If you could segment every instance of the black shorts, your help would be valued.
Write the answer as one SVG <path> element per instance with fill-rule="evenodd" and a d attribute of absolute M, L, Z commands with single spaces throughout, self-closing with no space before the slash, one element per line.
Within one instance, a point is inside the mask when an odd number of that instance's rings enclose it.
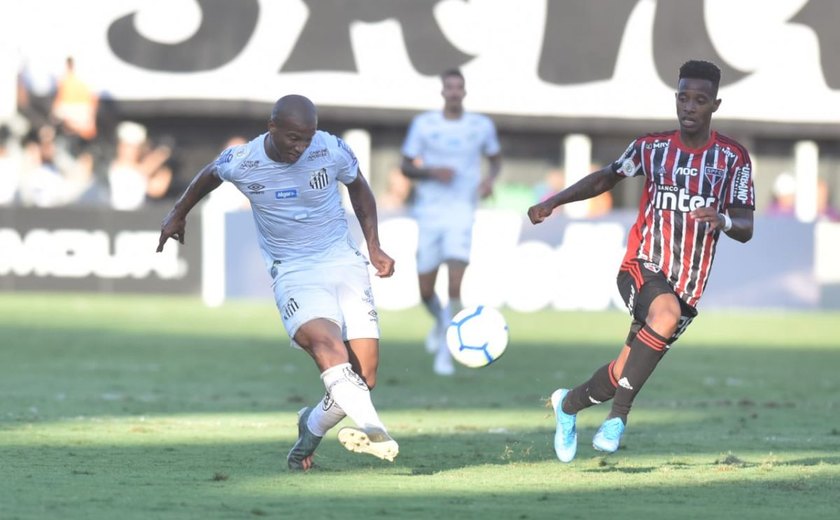
<path fill-rule="evenodd" d="M 680 303 L 681 315 L 677 328 L 667 343 L 670 347 L 686 329 L 698 313 L 695 308 L 685 303 L 676 293 L 657 264 L 642 259 L 633 259 L 623 263 L 617 277 L 617 283 L 618 289 L 633 319 L 626 342 L 628 346 L 645 324 L 650 305 L 655 298 L 661 294 L 674 294 Z"/>

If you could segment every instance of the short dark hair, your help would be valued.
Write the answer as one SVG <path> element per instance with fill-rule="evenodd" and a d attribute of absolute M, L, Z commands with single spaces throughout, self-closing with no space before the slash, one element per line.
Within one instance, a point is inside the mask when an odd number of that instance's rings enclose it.
<path fill-rule="evenodd" d="M 466 80 L 460 70 L 456 68 L 451 68 L 453 69 L 448 69 L 441 73 L 440 78 L 442 82 L 449 77 L 457 77 L 464 81 Z"/>
<path fill-rule="evenodd" d="M 702 79 L 711 81 L 716 96 L 718 90 L 721 76 L 721 72 L 718 66 L 708 61 L 698 60 L 689 60 L 682 65 L 679 70 L 679 79 L 687 78 L 696 79 Z"/>

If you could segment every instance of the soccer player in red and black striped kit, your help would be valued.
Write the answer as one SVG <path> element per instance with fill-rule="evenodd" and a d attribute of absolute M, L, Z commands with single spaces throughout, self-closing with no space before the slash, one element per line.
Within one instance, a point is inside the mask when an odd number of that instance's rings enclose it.
<path fill-rule="evenodd" d="M 563 388 L 556 390 L 551 397 L 557 420 L 555 451 L 561 461 L 570 462 L 577 450 L 576 414 L 583 409 L 612 399 L 611 411 L 593 438 L 594 449 L 610 453 L 617 450 L 634 399 L 660 360 L 697 314 L 696 306 L 707 283 L 718 240 L 723 233 L 740 242 L 747 242 L 753 235 L 754 191 L 749 153 L 737 141 L 711 130 L 711 118 L 722 102 L 717 97 L 720 78 L 720 69 L 708 61 L 690 60 L 680 67 L 676 106 L 679 130 L 649 134 L 634 140 L 619 159 L 529 209 L 527 214 L 534 225 L 543 222 L 557 206 L 591 198 L 609 190 L 626 177 L 644 176 L 645 182 L 637 219 L 630 232 L 627 248 L 617 279 L 618 288 L 632 316 L 630 331 L 618 357 L 596 370 L 589 380 L 570 390 Z"/>

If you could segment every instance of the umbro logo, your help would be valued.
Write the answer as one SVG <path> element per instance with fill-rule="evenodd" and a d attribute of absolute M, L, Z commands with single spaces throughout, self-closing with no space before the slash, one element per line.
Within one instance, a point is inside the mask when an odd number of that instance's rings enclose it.
<path fill-rule="evenodd" d="M 266 187 L 258 183 L 253 183 L 247 186 L 247 188 L 253 192 L 261 192 Z"/>
<path fill-rule="evenodd" d="M 622 377 L 618 382 L 618 385 L 626 389 L 630 390 L 634 390 L 629 381 L 626 377 Z"/>

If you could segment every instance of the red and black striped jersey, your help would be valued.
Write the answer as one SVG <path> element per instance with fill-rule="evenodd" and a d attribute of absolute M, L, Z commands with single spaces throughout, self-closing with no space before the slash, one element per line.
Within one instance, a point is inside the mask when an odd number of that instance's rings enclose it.
<path fill-rule="evenodd" d="M 637 258 L 657 264 L 681 299 L 691 306 L 696 306 L 707 284 L 720 232 L 706 234 L 706 224 L 696 221 L 689 212 L 701 206 L 715 207 L 720 213 L 734 207 L 754 209 L 755 197 L 750 157 L 746 149 L 734 140 L 713 131 L 708 144 L 698 149 L 689 148 L 681 142 L 678 130 L 668 132 L 648 134 L 635 140 L 612 166 L 613 172 L 626 177 L 645 176 L 645 184 L 636 221 L 630 232 L 624 261 Z"/>

